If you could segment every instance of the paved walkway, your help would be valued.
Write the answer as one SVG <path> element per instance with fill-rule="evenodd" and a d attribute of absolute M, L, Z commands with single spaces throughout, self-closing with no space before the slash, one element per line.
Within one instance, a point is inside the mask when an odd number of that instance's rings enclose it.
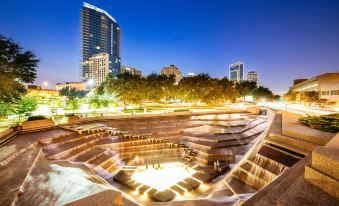
<path fill-rule="evenodd" d="M 292 113 L 279 110 L 278 113 L 282 114 L 282 134 L 288 136 L 296 138 L 315 143 L 320 145 L 324 145 L 329 141 L 335 136 L 335 133 L 331 133 L 318 130 L 304 125 L 298 122 L 300 115 Z"/>

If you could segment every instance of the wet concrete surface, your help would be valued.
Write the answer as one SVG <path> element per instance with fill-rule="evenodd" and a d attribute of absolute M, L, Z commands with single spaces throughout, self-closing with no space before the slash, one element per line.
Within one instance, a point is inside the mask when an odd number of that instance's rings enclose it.
<path fill-rule="evenodd" d="M 4 146 L 0 147 L 0 161 L 10 156 L 15 153 L 39 140 L 46 138 L 57 136 L 68 133 L 72 132 L 70 131 L 59 128 L 54 128 L 52 129 L 51 129 L 39 131 L 27 133 L 21 133 L 16 136 L 10 141 L 6 144 Z"/>

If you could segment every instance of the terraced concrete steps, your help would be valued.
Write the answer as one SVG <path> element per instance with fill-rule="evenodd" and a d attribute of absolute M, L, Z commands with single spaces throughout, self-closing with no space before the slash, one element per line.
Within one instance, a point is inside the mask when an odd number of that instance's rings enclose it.
<path fill-rule="evenodd" d="M 81 135 L 75 132 L 71 132 L 64 135 L 62 135 L 55 137 L 46 138 L 39 141 L 39 144 L 43 146 L 46 146 L 55 144 L 63 142 L 68 142 L 66 141 L 76 139 L 80 137 L 81 137 Z"/>
<path fill-rule="evenodd" d="M 267 185 L 269 182 L 256 176 L 256 175 L 249 172 L 245 170 L 241 169 L 232 174 L 232 176 L 235 178 L 239 180 L 245 184 L 255 189 L 255 190 L 259 190 L 263 187 Z"/>
<path fill-rule="evenodd" d="M 284 194 L 291 186 L 295 181 L 296 178 L 300 177 L 303 173 L 305 164 L 310 161 L 310 157 L 305 157 L 294 165 L 293 167 L 288 169 L 290 171 L 287 171 L 283 173 L 273 182 L 266 187 L 261 190 L 242 205 L 246 206 L 250 206 L 257 205 L 267 206 L 276 205 L 277 202 L 279 198 L 283 196 Z"/>
<path fill-rule="evenodd" d="M 108 135 L 105 133 L 98 133 L 96 134 L 92 134 L 84 136 L 79 137 L 74 140 L 69 140 L 65 143 L 66 142 L 63 142 L 49 146 L 47 146 L 43 147 L 43 150 L 48 158 L 51 159 L 61 159 L 59 158 L 67 159 L 78 153 L 79 153 L 85 149 L 94 146 L 97 141 L 99 141 L 99 139 L 104 137 Z"/>
<path fill-rule="evenodd" d="M 338 199 L 339 199 L 339 169 L 338 171 L 339 165 L 339 148 L 331 147 L 317 147 L 312 153 L 312 159 L 311 164 L 305 167 L 305 180 L 315 186 L 324 191 L 328 194 Z"/>
<path fill-rule="evenodd" d="M 286 166 L 286 167 L 290 167 L 292 166 L 300 160 L 300 157 L 298 157 L 294 156 L 273 147 L 271 147 L 268 145 L 263 145 L 263 146 L 259 151 L 258 153 L 263 156 L 264 156 L 269 159 L 274 160 L 274 161 Z"/>
<path fill-rule="evenodd" d="M 286 150 L 288 150 L 295 153 L 305 156 L 309 154 L 309 152 L 308 151 L 298 147 L 295 147 L 285 143 L 277 141 L 267 138 L 265 141 L 267 144 L 268 145 L 274 146 L 274 147 L 276 146 Z"/>
<path fill-rule="evenodd" d="M 116 155 L 117 155 L 117 154 L 107 151 L 105 151 L 90 159 L 91 160 L 86 161 L 86 163 L 94 166 L 94 167 L 99 166 L 112 158 Z"/>
<path fill-rule="evenodd" d="M 333 147 L 317 147 L 312 153 L 312 162 L 311 166 L 319 170 L 339 180 L 339 148 Z"/>
<path fill-rule="evenodd" d="M 105 151 L 105 149 L 101 148 L 90 148 L 86 150 L 85 150 L 77 155 L 74 156 L 68 159 L 68 160 L 76 162 L 86 162 L 94 158 Z"/>
<path fill-rule="evenodd" d="M 273 174 L 276 175 L 276 176 L 281 174 L 287 167 L 284 165 L 277 162 L 273 160 L 267 161 L 268 158 L 257 153 L 254 157 L 252 157 L 247 160 L 256 166 L 260 167 Z"/>
<path fill-rule="evenodd" d="M 236 178 L 232 178 L 227 184 L 231 191 L 236 194 L 244 194 L 249 193 L 247 194 L 254 193 L 257 191 L 257 190 L 251 187 L 240 180 Z"/>
<path fill-rule="evenodd" d="M 272 140 L 278 144 L 281 143 L 287 145 L 296 150 L 305 152 L 309 153 L 313 150 L 316 149 L 314 148 L 320 145 L 314 143 L 299 139 L 282 135 L 276 134 L 270 134 L 268 139 L 271 140 Z"/>
<path fill-rule="evenodd" d="M 271 182 L 286 168 L 285 166 L 266 157 L 259 154 L 256 154 L 255 156 L 251 158 L 241 165 L 240 166 L 238 171 L 233 174 L 233 176 L 241 181 L 246 184 L 258 190 L 259 190 L 264 187 Z"/>

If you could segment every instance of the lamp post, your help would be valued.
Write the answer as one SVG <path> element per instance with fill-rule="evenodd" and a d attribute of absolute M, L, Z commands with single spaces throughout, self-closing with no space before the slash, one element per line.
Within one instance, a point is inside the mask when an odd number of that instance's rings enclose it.
<path fill-rule="evenodd" d="M 42 85 L 45 87 L 49 86 L 48 85 L 48 82 L 46 81 L 44 81 Z"/>
<path fill-rule="evenodd" d="M 87 83 L 90 87 L 90 90 L 92 90 L 94 82 L 94 80 L 93 79 L 89 79 L 87 82 Z"/>

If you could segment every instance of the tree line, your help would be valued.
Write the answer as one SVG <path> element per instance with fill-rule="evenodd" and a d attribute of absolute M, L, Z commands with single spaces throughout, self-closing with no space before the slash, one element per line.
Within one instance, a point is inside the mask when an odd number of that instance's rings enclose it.
<path fill-rule="evenodd" d="M 229 81 L 227 77 L 220 79 L 210 77 L 207 73 L 200 74 L 190 77 L 185 77 L 176 85 L 174 76 L 167 76 L 154 73 L 144 77 L 139 76 L 127 73 L 123 73 L 116 76 L 108 76 L 106 80 L 96 88 L 96 94 L 101 95 L 105 94 L 112 95 L 120 102 L 122 102 L 125 109 L 127 104 L 134 104 L 141 105 L 146 102 L 152 102 L 165 103 L 178 101 L 185 102 L 191 102 L 195 104 L 202 103 L 215 106 L 221 105 L 227 102 L 234 102 L 240 98 L 245 101 L 245 96 L 252 96 L 257 100 L 264 98 L 268 100 L 272 100 L 278 98 L 267 88 L 260 86 L 258 87 L 256 83 L 251 81 L 245 81 L 237 82 Z"/>
<path fill-rule="evenodd" d="M 237 83 L 229 81 L 226 77 L 221 79 L 213 78 L 206 74 L 201 74 L 191 77 L 184 77 L 176 86 L 174 76 L 166 76 L 153 73 L 145 77 L 142 77 L 126 73 L 115 76 L 109 75 L 107 79 L 95 89 L 95 94 L 86 96 L 84 99 L 86 93 L 73 90 L 65 90 L 61 91 L 62 97 L 53 97 L 45 98 L 26 95 L 27 91 L 22 83 L 32 83 L 36 79 L 37 73 L 37 68 L 40 60 L 30 51 L 24 51 L 20 45 L 12 40 L 0 34 L 0 116 L 6 116 L 10 114 L 18 114 L 19 116 L 33 111 L 37 108 L 38 104 L 47 104 L 53 113 L 57 114 L 57 108 L 64 108 L 74 112 L 80 108 L 80 104 L 84 102 L 89 104 L 93 108 L 104 108 L 122 102 L 126 110 L 126 104 L 136 104 L 140 106 L 146 102 L 170 103 L 176 101 L 199 103 L 204 103 L 208 105 L 220 105 L 226 102 L 233 102 L 248 95 L 253 95 L 257 100 L 261 98 L 274 99 L 275 97 L 269 89 L 264 87 L 257 87 L 254 82 L 244 81 Z"/>

